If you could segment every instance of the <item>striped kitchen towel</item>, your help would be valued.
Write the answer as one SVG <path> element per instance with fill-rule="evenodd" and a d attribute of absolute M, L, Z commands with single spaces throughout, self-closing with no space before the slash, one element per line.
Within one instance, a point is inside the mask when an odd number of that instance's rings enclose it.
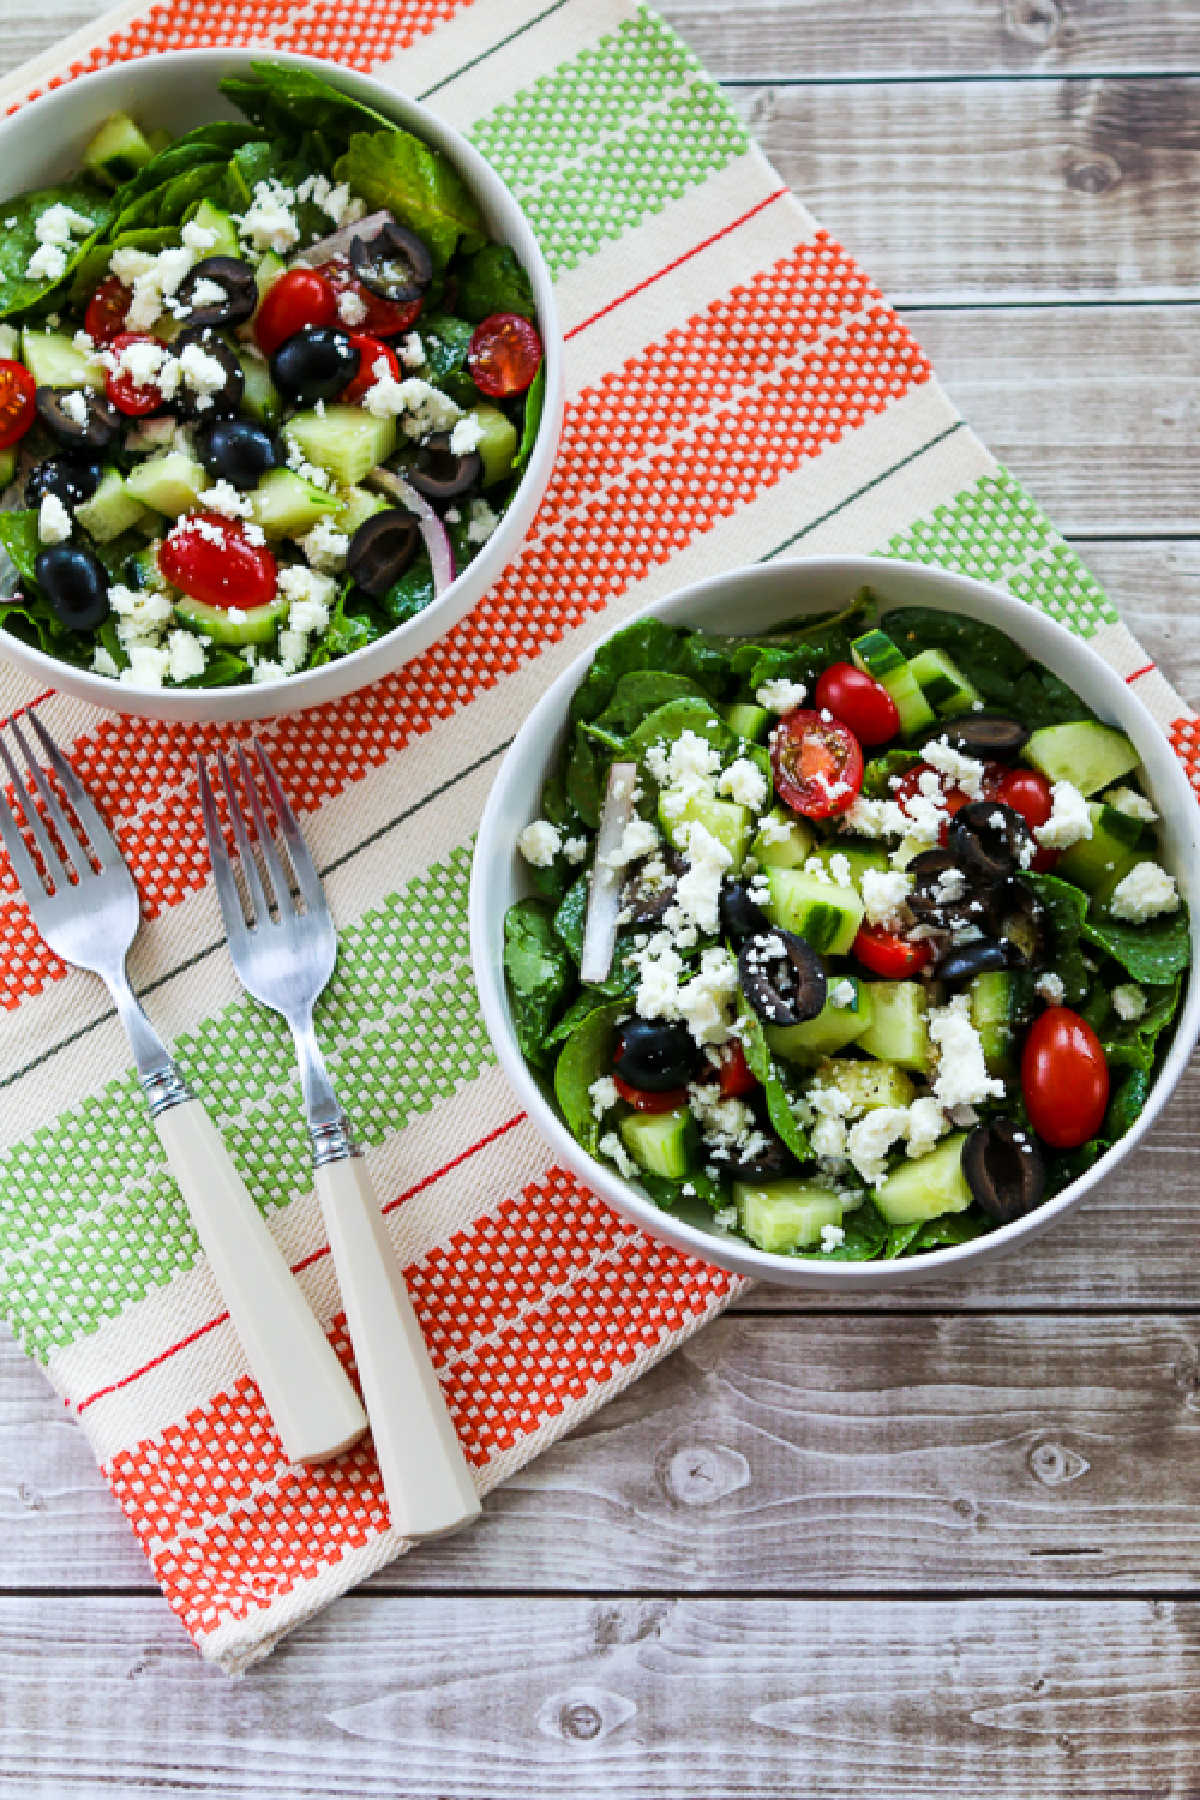
<path fill-rule="evenodd" d="M 123 7 L 7 81 L 9 111 L 56 84 L 115 61 L 182 47 L 247 44 L 319 54 L 377 74 L 436 107 L 491 160 L 526 208 L 555 276 L 567 343 L 567 404 L 560 459 L 526 544 L 473 614 L 399 673 L 344 701 L 266 725 L 263 736 L 303 814 L 344 935 L 322 1022 L 461 1435 L 483 1490 L 496 1485 L 719 1313 L 739 1287 L 735 1279 L 640 1234 L 553 1165 L 501 1079 L 471 988 L 465 910 L 472 835 L 505 744 L 548 682 L 593 639 L 658 595 L 717 569 L 768 557 L 860 550 L 934 562 L 997 581 L 1089 639 L 1137 688 L 1196 776 L 1200 727 L 1123 626 L 1097 584 L 1019 485 L 992 460 L 950 405 L 914 339 L 837 242 L 789 195 L 689 52 L 650 10 L 613 0 L 169 0 Z M 0 1298 L 13 1330 L 80 1421 L 170 1603 L 206 1658 L 238 1671 L 344 1589 L 400 1554 L 369 1445 L 316 1469 L 289 1466 L 281 1453 L 141 1104 L 123 1038 L 98 983 L 63 968 L 37 938 L 5 867 L 0 894 Z M 287 1032 L 239 990 L 223 947 L 190 775 L 195 751 L 215 749 L 223 731 L 123 721 L 2 672 L 0 715 L 35 705 L 117 827 L 146 901 L 134 979 L 224 1133 L 329 1333 L 349 1353 L 311 1180 Z"/>

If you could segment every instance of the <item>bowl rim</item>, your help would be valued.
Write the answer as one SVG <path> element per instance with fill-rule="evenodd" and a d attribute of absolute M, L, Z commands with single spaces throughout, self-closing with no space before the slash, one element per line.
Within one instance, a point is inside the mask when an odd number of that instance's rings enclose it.
<path fill-rule="evenodd" d="M 932 565 L 885 557 L 827 555 L 750 564 L 710 576 L 660 596 L 593 641 L 547 689 L 512 741 L 489 792 L 477 834 L 469 897 L 469 926 L 473 971 L 487 1030 L 503 1070 L 541 1136 L 573 1172 L 641 1228 L 704 1261 L 743 1275 L 816 1290 L 878 1290 L 952 1272 L 1039 1234 L 1073 1208 L 1139 1144 L 1174 1092 L 1200 1034 L 1200 910 L 1194 903 L 1200 868 L 1200 807 L 1185 774 L 1154 716 L 1092 645 L 1029 604 L 990 583 Z M 1002 619 L 984 619 L 1007 631 L 1004 617 L 1028 628 L 1016 641 L 1039 640 L 1051 653 L 1039 659 L 1057 672 L 1055 649 L 1087 666 L 1089 682 L 1124 728 L 1131 712 L 1148 741 L 1161 745 L 1160 770 L 1150 785 L 1156 806 L 1165 786 L 1174 789 L 1174 801 L 1196 813 L 1197 825 L 1187 845 L 1168 843 L 1169 859 L 1188 871 L 1181 884 L 1191 901 L 1192 962 L 1172 1041 L 1136 1122 L 1088 1171 L 1025 1216 L 964 1243 L 891 1260 L 833 1261 L 763 1251 L 742 1238 L 717 1236 L 665 1211 L 582 1148 L 564 1124 L 522 1056 L 511 1028 L 503 970 L 490 954 L 495 914 L 486 883 L 487 867 L 502 855 L 499 823 L 510 795 L 521 791 L 526 763 L 545 734 L 544 770 L 559 752 L 568 702 L 599 649 L 618 631 L 649 616 L 685 624 L 688 607 L 737 584 L 779 579 L 781 570 L 843 580 L 848 593 L 868 585 L 876 589 L 885 608 L 888 573 L 919 577 L 948 602 L 943 610 L 968 610 L 972 595 L 1000 612 Z M 801 594 L 793 601 L 792 613 L 805 611 L 808 601 Z"/>
<path fill-rule="evenodd" d="M 453 158 L 474 194 L 503 217 L 504 240 L 516 251 L 533 287 L 546 373 L 543 411 L 536 439 L 522 477 L 497 528 L 476 557 L 428 607 L 374 641 L 329 664 L 270 683 L 201 689 L 148 687 L 115 680 L 62 661 L 0 629 L 0 657 L 50 687 L 77 695 L 111 712 L 198 723 L 223 718 L 247 719 L 303 710 L 360 689 L 421 653 L 459 621 L 519 551 L 552 473 L 564 399 L 564 344 L 552 274 L 526 214 L 504 180 L 456 127 L 409 93 L 372 75 L 320 57 L 261 46 L 198 48 L 145 54 L 78 77 L 37 97 L 0 122 L 0 151 L 12 140 L 51 127 L 55 111 L 69 115 L 106 87 L 120 88 L 143 78 L 150 85 L 174 68 L 227 73 L 264 61 L 308 68 L 379 108 Z M 242 704 L 222 709 L 220 696 L 240 696 Z M 409 119 L 397 118 L 397 108 L 409 111 Z M 432 615 L 440 622 L 432 633 L 429 628 Z M 245 704 L 252 693 L 260 704 Z"/>

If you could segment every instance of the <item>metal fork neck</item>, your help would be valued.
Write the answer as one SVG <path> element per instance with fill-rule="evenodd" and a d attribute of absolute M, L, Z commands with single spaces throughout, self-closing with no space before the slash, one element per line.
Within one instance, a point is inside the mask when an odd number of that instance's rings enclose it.
<path fill-rule="evenodd" d="M 128 1035 L 139 1079 L 152 1117 L 192 1099 L 191 1091 L 178 1072 L 167 1049 L 147 1017 L 132 989 L 123 962 L 117 969 L 106 971 L 104 976 L 118 1015 Z"/>
<path fill-rule="evenodd" d="M 350 1132 L 348 1120 L 338 1101 L 317 1040 L 311 1010 L 306 1016 L 293 1021 L 292 1026 L 301 1079 L 301 1084 L 315 1167 L 357 1156 L 360 1152 Z"/>

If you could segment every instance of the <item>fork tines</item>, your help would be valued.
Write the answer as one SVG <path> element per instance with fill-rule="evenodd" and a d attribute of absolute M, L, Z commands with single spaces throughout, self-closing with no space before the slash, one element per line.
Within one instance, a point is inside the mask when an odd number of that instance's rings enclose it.
<path fill-rule="evenodd" d="M 290 878 L 267 816 L 266 806 L 252 765 L 241 745 L 235 747 L 238 769 L 249 806 L 249 823 L 224 752 L 217 752 L 217 764 L 233 834 L 236 856 L 230 857 L 206 763 L 202 756 L 197 759 L 202 815 L 219 901 L 228 919 L 241 915 L 251 928 L 268 920 L 273 911 L 282 919 L 297 911 L 296 894 L 308 911 L 321 904 L 321 884 L 297 821 L 262 743 L 255 737 L 254 750 L 268 802 L 274 814 L 294 879 Z M 241 875 L 248 902 L 248 911 L 243 905 L 235 877 Z"/>
<path fill-rule="evenodd" d="M 31 795 L 2 732 L 0 736 L 0 757 L 21 807 L 21 813 L 41 859 L 43 873 L 38 870 L 7 797 L 0 792 L 0 832 L 17 878 L 28 899 L 46 891 L 47 883 L 56 892 L 92 873 L 95 865 L 103 867 L 118 860 L 119 854 L 107 829 L 72 768 L 35 714 L 26 715 L 62 788 L 76 823 L 72 824 L 15 717 L 7 722 L 34 785 Z"/>

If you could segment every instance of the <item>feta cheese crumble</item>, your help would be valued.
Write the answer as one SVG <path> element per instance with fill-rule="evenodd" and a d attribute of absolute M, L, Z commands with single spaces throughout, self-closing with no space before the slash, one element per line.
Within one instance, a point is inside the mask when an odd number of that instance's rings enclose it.
<path fill-rule="evenodd" d="M 1040 975 L 1035 984 L 1035 992 L 1050 1005 L 1055 1006 L 1062 1004 L 1065 993 L 1065 988 L 1061 977 L 1052 971 L 1046 971 Z"/>
<path fill-rule="evenodd" d="M 966 994 L 958 994 L 944 1005 L 930 1010 L 928 1020 L 930 1036 L 938 1052 L 938 1073 L 933 1085 L 934 1096 L 947 1109 L 963 1105 L 974 1105 L 991 1098 L 1002 1098 L 1005 1091 L 1003 1080 L 988 1076 L 981 1039 L 971 1020 L 969 1000 Z"/>
<path fill-rule="evenodd" d="M 782 715 L 792 712 L 803 703 L 807 691 L 804 684 L 784 678 L 773 678 L 760 685 L 756 692 L 755 697 L 759 705 L 771 712 Z"/>
<path fill-rule="evenodd" d="M 755 812 L 761 810 L 767 796 L 767 781 L 762 771 L 756 763 L 747 758 L 738 758 L 722 773 L 717 784 L 717 793 L 726 794 L 735 802 Z"/>
<path fill-rule="evenodd" d="M 1110 903 L 1111 916 L 1133 923 L 1141 923 L 1158 916 L 1179 911 L 1180 899 L 1174 878 L 1157 864 L 1148 861 L 1137 864 L 1116 887 Z"/>
<path fill-rule="evenodd" d="M 826 1224 L 821 1227 L 820 1234 L 820 1249 L 823 1254 L 829 1254 L 844 1244 L 846 1235 L 844 1228 L 840 1225 Z"/>
<path fill-rule="evenodd" d="M 588 1092 L 592 1102 L 593 1117 L 599 1120 L 618 1103 L 620 1097 L 614 1079 L 610 1076 L 601 1076 L 589 1086 Z"/>
<path fill-rule="evenodd" d="M 883 871 L 869 868 L 863 871 L 860 890 L 868 923 L 886 930 L 898 930 L 905 922 L 904 904 L 912 885 L 912 878 L 900 870 Z"/>
<path fill-rule="evenodd" d="M 537 820 L 524 828 L 518 835 L 517 846 L 520 853 L 532 867 L 549 867 L 561 847 L 561 835 L 555 826 L 544 820 Z"/>
<path fill-rule="evenodd" d="M 1145 796 L 1127 785 L 1121 785 L 1108 790 L 1102 797 L 1103 802 L 1126 816 L 1147 823 L 1154 823 L 1159 817 L 1157 810 Z"/>
<path fill-rule="evenodd" d="M 1093 829 L 1088 803 L 1080 791 L 1069 781 L 1063 780 L 1054 783 L 1051 790 L 1052 813 L 1044 824 L 1034 828 L 1034 836 L 1043 848 L 1059 850 L 1066 849 L 1077 843 L 1091 838 Z"/>
<path fill-rule="evenodd" d="M 1121 1020 L 1130 1022 L 1141 1018 L 1147 1010 L 1147 998 L 1141 987 L 1134 983 L 1126 983 L 1114 988 L 1111 996 L 1114 1009 Z"/>
<path fill-rule="evenodd" d="M 38 514 L 38 535 L 41 543 L 47 545 L 61 544 L 71 537 L 73 527 L 72 516 L 59 496 L 48 492 L 41 501 Z"/>

